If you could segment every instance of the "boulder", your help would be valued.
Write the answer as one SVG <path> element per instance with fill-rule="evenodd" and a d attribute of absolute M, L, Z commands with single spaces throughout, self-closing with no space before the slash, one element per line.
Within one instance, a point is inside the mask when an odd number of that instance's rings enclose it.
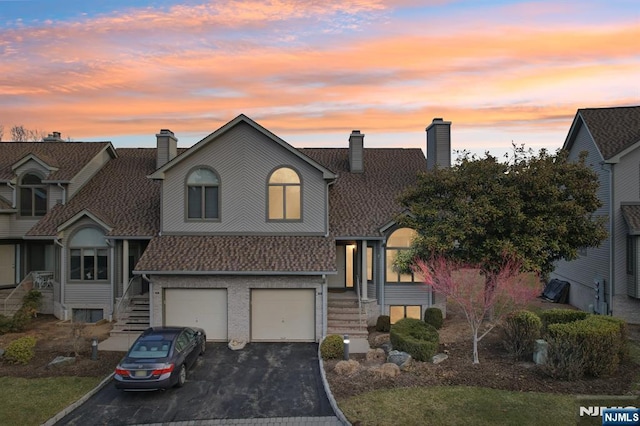
<path fill-rule="evenodd" d="M 386 334 L 382 334 L 375 336 L 372 340 L 372 345 L 375 347 L 382 347 L 383 344 L 391 342 L 390 341 L 390 336 L 387 332 Z"/>
<path fill-rule="evenodd" d="M 392 351 L 392 346 L 390 342 L 387 342 L 380 345 L 380 348 L 384 350 L 385 354 L 389 355 L 388 354 Z"/>
<path fill-rule="evenodd" d="M 337 363 L 334 369 L 335 372 L 340 375 L 344 375 L 349 376 L 355 373 L 360 369 L 360 365 L 358 361 L 354 360 L 347 360 L 349 361 L 342 360 Z"/>
<path fill-rule="evenodd" d="M 395 350 L 389 352 L 386 362 L 395 364 L 403 370 L 409 366 L 412 360 L 412 358 L 408 353 Z"/>
<path fill-rule="evenodd" d="M 393 378 L 400 375 L 401 371 L 399 366 L 393 363 L 386 363 L 378 367 L 372 368 L 371 370 L 377 377 L 382 378 Z"/>
<path fill-rule="evenodd" d="M 233 339 L 229 341 L 228 345 L 229 349 L 234 350 L 234 351 L 243 349 L 246 345 L 246 343 L 248 342 L 239 340 Z"/>
<path fill-rule="evenodd" d="M 52 360 L 48 365 L 48 367 L 57 367 L 74 363 L 76 361 L 75 357 L 58 356 Z"/>
<path fill-rule="evenodd" d="M 367 352 L 366 357 L 366 361 L 371 362 L 384 363 L 386 360 L 386 354 L 384 350 L 380 348 L 375 348 L 377 349 L 371 349 Z"/>
<path fill-rule="evenodd" d="M 444 353 L 440 353 L 433 356 L 432 359 L 433 364 L 438 364 L 447 359 L 448 357 L 448 355 Z"/>

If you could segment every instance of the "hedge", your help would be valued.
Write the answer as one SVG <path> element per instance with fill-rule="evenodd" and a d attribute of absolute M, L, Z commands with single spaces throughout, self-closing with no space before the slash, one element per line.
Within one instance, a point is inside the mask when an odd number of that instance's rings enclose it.
<path fill-rule="evenodd" d="M 586 319 L 590 314 L 584 311 L 568 309 L 551 309 L 540 312 L 538 315 L 542 322 L 542 330 L 544 335 L 549 325 L 554 324 L 558 324 L 569 323 Z"/>
<path fill-rule="evenodd" d="M 332 359 L 338 359 L 344 357 L 344 342 L 342 336 L 333 334 L 326 337 L 322 342 L 320 346 L 320 352 L 323 360 Z"/>
<path fill-rule="evenodd" d="M 503 330 L 504 337 L 503 342 L 505 347 L 511 356 L 515 359 L 531 359 L 534 350 L 535 340 L 541 337 L 542 322 L 539 316 L 532 312 L 525 310 L 521 310 L 509 314 L 505 319 Z"/>
<path fill-rule="evenodd" d="M 437 330 L 432 326 L 420 320 L 411 318 L 405 318 L 398 321 L 391 326 L 390 335 L 391 342 L 394 349 L 406 352 L 419 361 L 430 361 L 432 357 L 436 354 L 439 344 L 439 335 Z"/>
<path fill-rule="evenodd" d="M 442 327 L 443 323 L 443 315 L 442 310 L 436 307 L 430 307 L 425 310 L 424 315 L 424 322 L 431 325 L 438 330 Z"/>

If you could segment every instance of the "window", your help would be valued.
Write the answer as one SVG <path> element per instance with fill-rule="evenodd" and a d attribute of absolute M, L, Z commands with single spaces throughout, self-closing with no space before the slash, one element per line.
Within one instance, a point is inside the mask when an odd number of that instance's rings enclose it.
<path fill-rule="evenodd" d="M 187 180 L 187 219 L 215 220 L 219 219 L 219 178 L 215 172 L 206 168 L 199 168 L 190 173 Z"/>
<path fill-rule="evenodd" d="M 103 309 L 72 309 L 72 314 L 73 322 L 95 323 L 103 319 Z"/>
<path fill-rule="evenodd" d="M 20 216 L 35 217 L 44 216 L 47 211 L 47 186 L 42 183 L 42 179 L 37 174 L 29 173 L 23 176 L 20 181 Z"/>
<path fill-rule="evenodd" d="M 109 260 L 109 254 L 110 250 L 108 246 L 103 232 L 95 228 L 82 228 L 73 235 L 69 243 L 70 263 L 70 268 L 69 277 L 71 280 L 84 281 L 106 281 L 108 278 Z"/>
<path fill-rule="evenodd" d="M 268 182 L 268 220 L 301 220 L 301 182 L 298 173 L 292 169 L 287 167 L 283 167 L 275 170 L 270 176 Z"/>
<path fill-rule="evenodd" d="M 412 241 L 416 234 L 415 230 L 408 228 L 400 228 L 393 232 L 389 237 L 387 241 L 386 252 L 386 283 L 411 283 L 420 281 L 420 277 L 413 273 L 401 273 L 397 271 L 394 265 L 394 262 L 400 252 L 407 251 L 410 247 Z"/>
<path fill-rule="evenodd" d="M 402 305 L 393 305 L 389 307 L 390 311 L 390 321 L 392 325 L 399 320 L 405 318 L 412 318 L 421 320 L 422 307 L 419 305 L 414 306 Z"/>

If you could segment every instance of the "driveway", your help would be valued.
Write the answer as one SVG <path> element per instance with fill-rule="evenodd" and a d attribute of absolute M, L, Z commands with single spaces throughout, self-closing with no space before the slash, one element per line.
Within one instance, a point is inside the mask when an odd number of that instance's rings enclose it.
<path fill-rule="evenodd" d="M 243 350 L 231 351 L 224 343 L 208 343 L 206 352 L 192 369 L 183 388 L 149 392 L 122 392 L 115 389 L 113 382 L 107 385 L 81 406 L 63 418 L 57 425 L 73 425 L 102 424 L 117 425 L 174 422 L 194 420 L 290 417 L 312 417 L 335 416 L 323 387 L 317 359 L 317 343 L 249 343 Z"/>

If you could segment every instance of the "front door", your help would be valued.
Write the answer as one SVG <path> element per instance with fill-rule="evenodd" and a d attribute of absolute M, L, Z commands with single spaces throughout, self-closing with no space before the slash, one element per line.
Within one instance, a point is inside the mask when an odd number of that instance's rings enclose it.
<path fill-rule="evenodd" d="M 0 286 L 5 285 L 12 285 L 16 284 L 15 277 L 16 277 L 15 268 L 15 245 L 11 244 L 7 245 L 0 245 Z"/>
<path fill-rule="evenodd" d="M 355 244 L 351 244 L 347 245 L 337 245 L 336 250 L 336 259 L 337 275 L 328 275 L 328 287 L 335 290 L 339 289 L 346 290 L 353 290 L 356 279 L 356 271 L 355 262 L 357 249 Z"/>

